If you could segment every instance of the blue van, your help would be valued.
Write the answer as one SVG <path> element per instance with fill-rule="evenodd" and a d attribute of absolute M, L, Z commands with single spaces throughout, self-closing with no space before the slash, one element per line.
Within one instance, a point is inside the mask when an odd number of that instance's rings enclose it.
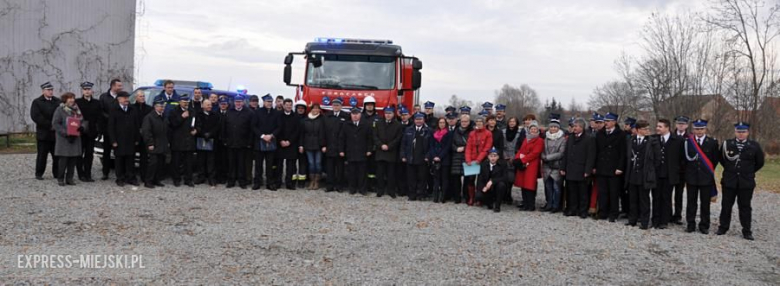
<path fill-rule="evenodd" d="M 213 89 L 213 85 L 209 82 L 199 81 L 195 81 L 173 80 L 176 93 L 180 95 L 187 94 L 191 97 L 195 88 L 199 87 L 202 91 L 204 99 L 207 99 L 211 93 L 215 93 L 219 96 L 227 96 L 232 106 L 233 98 L 239 93 L 223 90 L 219 90 Z M 163 84 L 165 80 L 161 79 L 156 81 L 153 86 L 144 86 L 136 88 L 130 95 L 130 104 L 135 104 L 135 98 L 138 91 L 143 91 L 146 99 L 145 103 L 151 107 L 153 104 L 154 97 L 160 94 L 163 90 Z M 95 156 L 102 159 L 103 155 L 103 138 L 101 137 L 97 138 L 94 149 Z M 136 152 L 136 163 L 139 159 L 139 154 Z M 114 158 L 112 153 L 112 159 Z"/>

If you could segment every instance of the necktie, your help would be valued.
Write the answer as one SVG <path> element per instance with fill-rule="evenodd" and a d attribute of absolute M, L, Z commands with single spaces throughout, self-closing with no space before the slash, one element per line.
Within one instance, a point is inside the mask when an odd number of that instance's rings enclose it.
<path fill-rule="evenodd" d="M 127 107 L 125 106 L 122 107 L 123 111 L 123 112 L 127 112 Z"/>
<path fill-rule="evenodd" d="M 662 144 L 665 144 L 666 142 L 666 137 L 663 137 L 662 135 L 661 140 Z"/>
<path fill-rule="evenodd" d="M 356 122 L 354 123 L 356 127 L 358 126 L 358 122 Z"/>

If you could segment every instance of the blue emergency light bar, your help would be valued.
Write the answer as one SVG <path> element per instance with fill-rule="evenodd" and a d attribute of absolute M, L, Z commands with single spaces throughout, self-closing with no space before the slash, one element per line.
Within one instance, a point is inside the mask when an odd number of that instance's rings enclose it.
<path fill-rule="evenodd" d="M 322 43 L 336 44 L 347 43 L 373 44 L 393 44 L 393 40 L 387 40 L 365 39 L 361 39 L 339 38 L 331 38 L 319 37 L 315 38 L 315 42 Z"/>
<path fill-rule="evenodd" d="M 209 82 L 199 81 L 190 81 L 176 80 L 172 80 L 176 86 L 186 86 L 197 87 L 203 89 L 213 89 L 213 84 Z M 162 87 L 164 82 L 167 81 L 163 79 L 159 79 L 155 81 L 154 85 L 157 86 Z"/>

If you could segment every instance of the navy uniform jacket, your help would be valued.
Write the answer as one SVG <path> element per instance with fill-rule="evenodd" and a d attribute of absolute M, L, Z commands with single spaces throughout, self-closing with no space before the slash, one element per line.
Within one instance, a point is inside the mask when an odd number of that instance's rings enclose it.
<path fill-rule="evenodd" d="M 30 114 L 32 119 L 36 124 L 36 136 L 37 140 L 46 141 L 55 141 L 55 132 L 52 125 L 53 114 L 60 104 L 61 100 L 53 96 L 50 100 L 44 99 L 46 98 L 42 95 L 32 102 Z"/>
<path fill-rule="evenodd" d="M 761 147 L 756 141 L 750 140 L 739 142 L 735 139 L 728 139 L 721 147 L 720 154 L 720 158 L 723 169 L 721 183 L 724 188 L 743 189 L 751 189 L 755 188 L 755 173 L 763 167 L 765 158 L 764 152 Z"/>
<path fill-rule="evenodd" d="M 373 150 L 373 135 L 374 129 L 372 126 L 372 122 L 365 120 L 360 120 L 358 126 L 355 126 L 354 122 L 351 121 L 344 123 L 343 128 L 342 144 L 346 159 L 349 162 L 363 162 L 367 161 L 366 153 Z"/>
<path fill-rule="evenodd" d="M 690 185 L 699 186 L 710 186 L 715 184 L 714 173 L 707 170 L 708 168 L 701 158 L 698 158 L 696 148 L 691 144 L 700 144 L 698 143 L 692 143 L 688 140 L 686 140 L 683 152 L 686 159 L 685 170 L 684 174 L 686 183 Z M 710 136 L 705 136 L 703 144 L 700 147 L 705 155 L 713 165 L 713 169 L 717 167 L 720 157 L 718 152 L 719 150 L 718 141 Z M 697 158 L 689 162 L 688 158 Z"/>

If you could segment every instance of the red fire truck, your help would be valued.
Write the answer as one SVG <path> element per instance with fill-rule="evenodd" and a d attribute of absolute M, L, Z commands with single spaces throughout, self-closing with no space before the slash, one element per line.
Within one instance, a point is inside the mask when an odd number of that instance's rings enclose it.
<path fill-rule="evenodd" d="M 396 106 L 400 103 L 411 110 L 413 106 L 419 102 L 419 89 L 421 85 L 421 76 L 422 62 L 417 58 L 404 55 L 400 46 L 396 45 L 390 40 L 349 39 L 345 38 L 318 38 L 311 42 L 307 43 L 304 52 L 290 53 L 286 56 L 283 80 L 289 86 L 293 86 L 297 88 L 296 101 L 302 98 L 307 104 L 319 103 L 323 109 L 331 109 L 330 102 L 336 98 L 341 98 L 346 109 L 353 106 L 362 107 L 365 98 L 372 96 L 376 102 L 376 109 L 381 112 L 386 106 Z M 293 58 L 302 55 L 306 62 L 303 84 L 291 84 Z"/>

